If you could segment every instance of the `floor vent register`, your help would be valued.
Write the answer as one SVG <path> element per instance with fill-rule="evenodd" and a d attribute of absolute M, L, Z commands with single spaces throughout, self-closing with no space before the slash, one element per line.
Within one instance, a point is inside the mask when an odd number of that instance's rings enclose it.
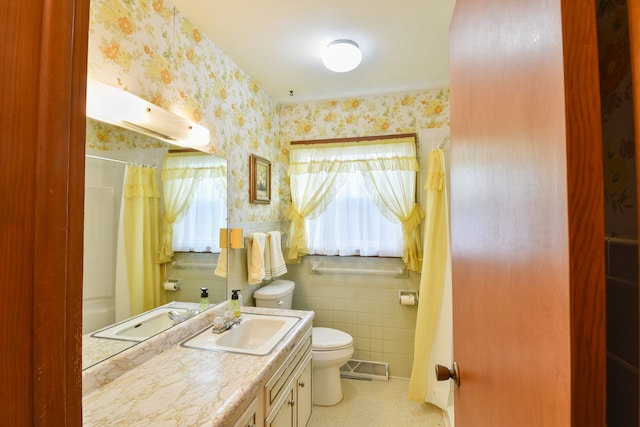
<path fill-rule="evenodd" d="M 380 380 L 388 380 L 388 363 L 382 362 L 367 361 L 354 359 L 351 359 L 340 368 L 340 373 L 342 378 L 369 380 L 375 379 Z"/>

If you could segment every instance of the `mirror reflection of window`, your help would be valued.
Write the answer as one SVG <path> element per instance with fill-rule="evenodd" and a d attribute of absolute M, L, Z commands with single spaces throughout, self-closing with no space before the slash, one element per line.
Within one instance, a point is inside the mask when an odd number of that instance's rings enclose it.
<path fill-rule="evenodd" d="M 203 252 L 220 253 L 219 229 L 226 227 L 226 198 L 224 193 L 221 197 L 219 188 L 221 184 L 216 184 L 215 179 L 205 178 L 200 181 L 193 195 L 193 201 L 182 218 L 174 226 L 173 240 L 172 245 L 174 252 Z"/>
<path fill-rule="evenodd" d="M 171 246 L 173 252 L 205 252 L 220 253 L 219 229 L 226 227 L 226 161 L 203 153 L 170 153 L 165 156 L 163 171 L 163 180 L 166 216 L 173 220 L 173 234 Z"/>

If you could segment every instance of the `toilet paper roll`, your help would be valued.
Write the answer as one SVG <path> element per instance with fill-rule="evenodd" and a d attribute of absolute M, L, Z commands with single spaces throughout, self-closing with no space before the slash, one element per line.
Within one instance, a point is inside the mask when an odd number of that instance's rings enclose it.
<path fill-rule="evenodd" d="M 168 291 L 175 291 L 179 290 L 179 283 L 175 282 L 166 281 L 164 284 L 164 289 Z"/>
<path fill-rule="evenodd" d="M 400 297 L 400 301 L 401 305 L 414 305 L 416 304 L 415 299 L 416 298 L 412 295 L 401 295 Z"/>

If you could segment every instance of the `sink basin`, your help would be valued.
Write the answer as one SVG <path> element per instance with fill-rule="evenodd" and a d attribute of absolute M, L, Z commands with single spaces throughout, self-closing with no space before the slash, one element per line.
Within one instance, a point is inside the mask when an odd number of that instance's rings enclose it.
<path fill-rule="evenodd" d="M 241 323 L 226 331 L 218 334 L 212 332 L 212 326 L 206 329 L 181 344 L 183 347 L 211 351 L 222 351 L 255 355 L 268 355 L 278 343 L 293 327 L 300 319 L 299 317 L 289 316 L 255 314 L 243 313 Z"/>
<path fill-rule="evenodd" d="M 181 317 L 188 317 L 191 310 L 185 308 L 167 307 L 159 307 L 127 320 L 98 331 L 92 334 L 92 337 L 132 341 L 142 341 L 167 329 L 174 326 L 175 322 L 169 318 L 169 313 L 173 311 L 177 312 Z"/>

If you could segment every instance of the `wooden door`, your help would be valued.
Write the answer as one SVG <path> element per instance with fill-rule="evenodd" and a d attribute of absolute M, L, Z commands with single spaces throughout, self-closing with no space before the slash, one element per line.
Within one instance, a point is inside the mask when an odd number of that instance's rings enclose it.
<path fill-rule="evenodd" d="M 457 0 L 450 31 L 451 83 L 451 211 L 454 324 L 454 357 L 460 368 L 461 382 L 455 393 L 455 422 L 457 427 L 508 426 L 605 426 L 605 306 L 603 190 L 595 4 L 592 0 L 579 1 Z"/>
<path fill-rule="evenodd" d="M 640 140 L 640 3 L 636 1 L 627 1 L 630 41 L 631 63 L 631 67 L 634 107 L 634 133 L 636 144 L 635 161 L 636 159 L 636 171 L 640 171 L 640 151 L 637 147 Z M 636 173 L 636 188 L 640 189 L 640 173 Z M 636 206 L 640 206 L 640 191 L 636 194 L 637 200 Z M 640 225 L 640 209 L 638 209 L 638 222 Z"/>
<path fill-rule="evenodd" d="M 2 203 L 0 218 L 0 341 L 0 426 L 76 426 L 81 425 L 81 333 L 84 152 L 86 120 L 84 116 L 89 0 L 23 0 L 0 2 L 0 94 L 0 140 L 2 147 L 0 158 L 0 192 Z"/>

